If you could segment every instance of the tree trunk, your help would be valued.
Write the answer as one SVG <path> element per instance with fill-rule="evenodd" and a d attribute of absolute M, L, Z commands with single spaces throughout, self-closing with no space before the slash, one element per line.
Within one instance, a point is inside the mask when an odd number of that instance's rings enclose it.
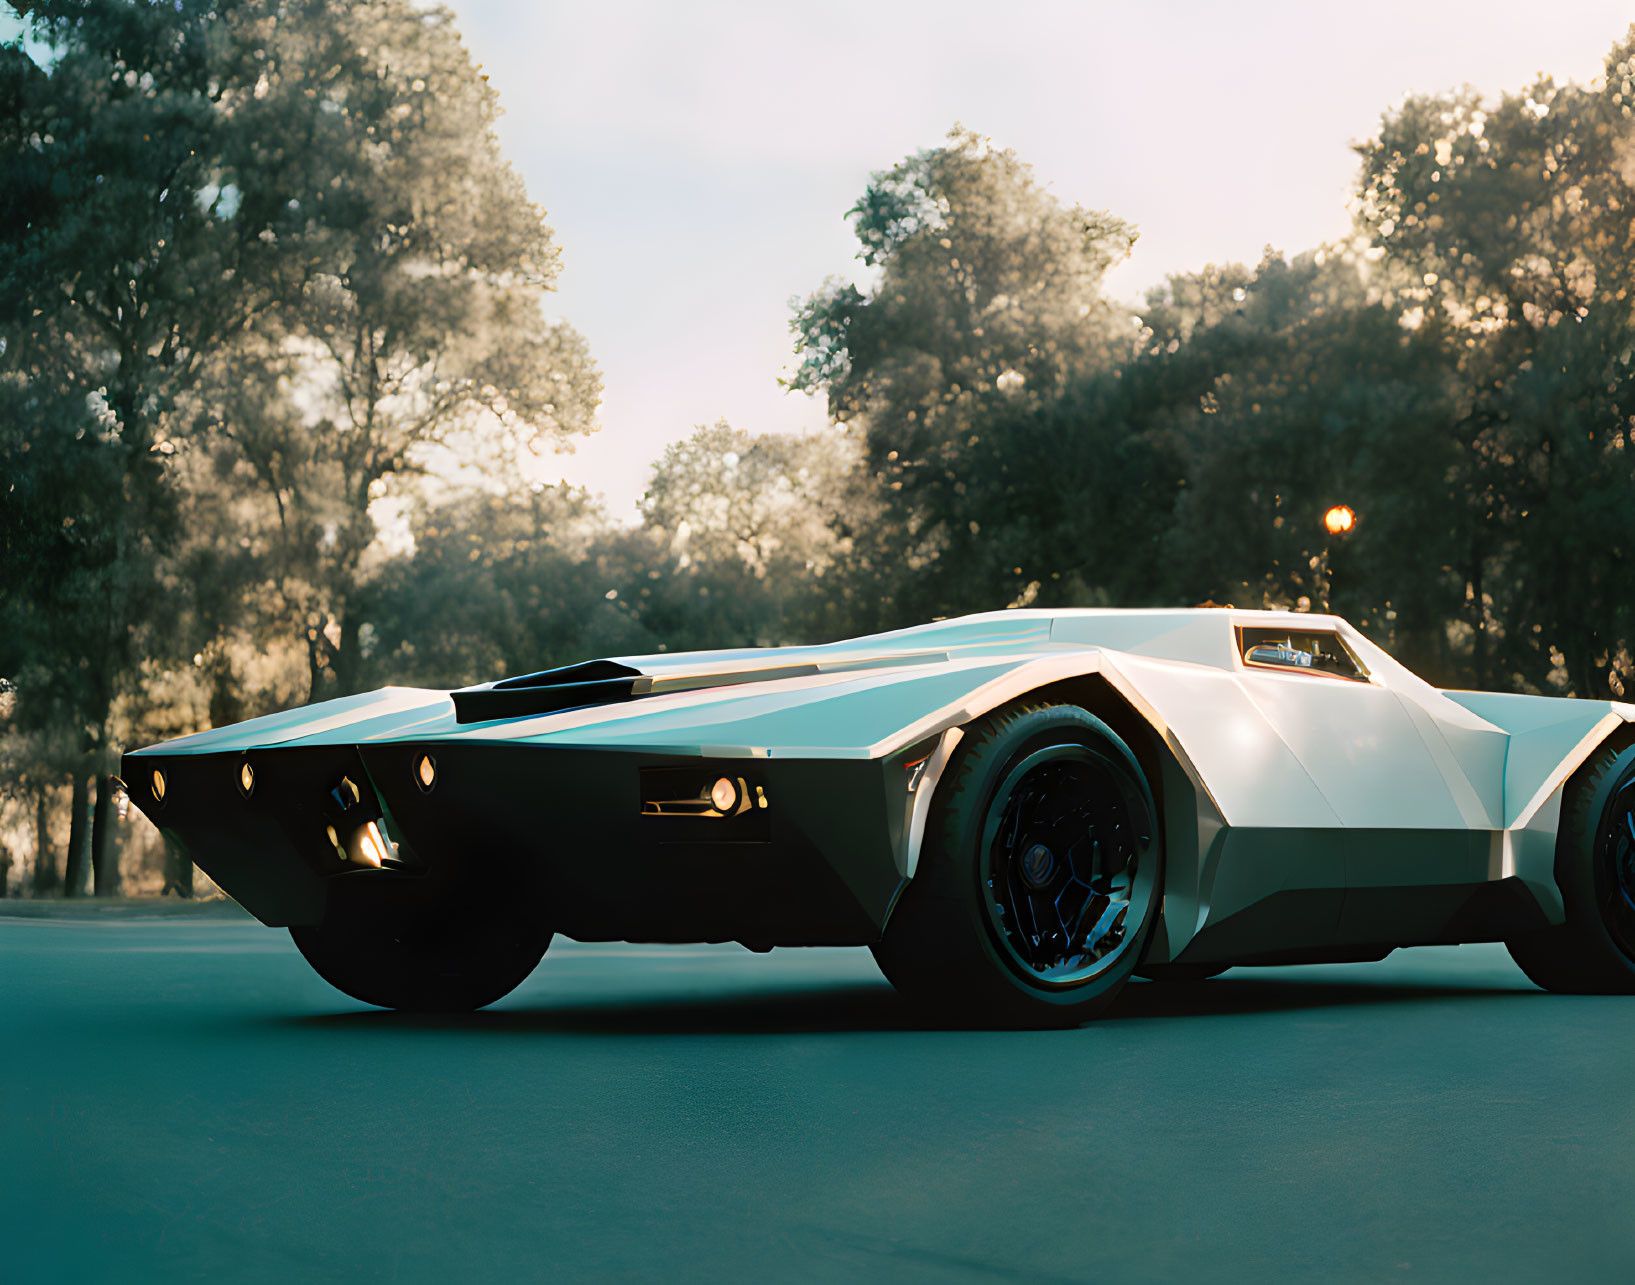
<path fill-rule="evenodd" d="M 96 792 L 91 834 L 91 849 L 94 895 L 99 897 L 120 895 L 119 846 L 114 833 L 113 787 L 110 775 L 99 770 L 96 780 Z"/>
<path fill-rule="evenodd" d="M 164 840 L 164 881 L 159 895 L 163 896 L 173 891 L 182 899 L 191 899 L 194 895 L 194 865 L 177 844 L 167 836 Z"/>
<path fill-rule="evenodd" d="M 208 712 L 211 728 L 225 727 L 242 720 L 244 716 L 242 703 L 238 690 L 238 681 L 230 660 L 223 652 L 218 652 L 206 663 L 206 672 L 211 684 Z"/>
<path fill-rule="evenodd" d="M 89 798 L 89 781 L 83 766 L 73 769 L 70 804 L 70 827 L 63 892 L 66 897 L 83 896 L 85 891 L 88 839 L 86 824 Z"/>
<path fill-rule="evenodd" d="M 307 703 L 316 703 L 324 697 L 325 648 L 327 640 L 315 626 L 308 625 L 306 638 L 308 653 L 309 683 Z"/>
<path fill-rule="evenodd" d="M 33 891 L 36 896 L 47 896 L 57 891 L 58 885 L 57 868 L 50 842 L 49 825 L 50 816 L 48 787 L 41 785 L 36 792 L 35 841 L 35 862 L 33 874 Z"/>
<path fill-rule="evenodd" d="M 340 640 L 334 654 L 333 665 L 336 677 L 335 694 L 341 696 L 354 694 L 357 689 L 357 676 L 359 668 L 358 644 L 359 614 L 349 601 L 341 617 Z"/>

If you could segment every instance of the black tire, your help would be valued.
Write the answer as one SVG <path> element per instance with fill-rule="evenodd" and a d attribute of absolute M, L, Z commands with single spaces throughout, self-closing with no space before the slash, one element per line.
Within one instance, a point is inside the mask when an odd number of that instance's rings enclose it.
<path fill-rule="evenodd" d="M 425 879 L 365 871 L 336 877 L 324 921 L 317 926 L 291 926 L 290 934 L 301 953 L 323 979 L 350 997 L 379 1007 L 420 1012 L 469 1012 L 497 1001 L 525 980 L 542 958 L 553 934 L 533 916 L 531 898 L 445 896 Z"/>
<path fill-rule="evenodd" d="M 906 997 L 946 1019 L 983 1025 L 1049 1027 L 1078 1025 L 1104 1010 L 1129 978 L 1155 922 L 1162 889 L 1162 852 L 1152 794 L 1132 752 L 1108 726 L 1076 706 L 1024 704 L 1005 708 L 971 724 L 937 791 L 915 876 L 900 899 L 873 954 L 885 975 Z"/>
<path fill-rule="evenodd" d="M 1562 806 L 1554 869 L 1566 913 L 1565 923 L 1506 942 L 1510 955 L 1533 982 L 1549 991 L 1586 994 L 1635 994 L 1635 746 L 1626 734 L 1600 747 L 1568 782 Z"/>

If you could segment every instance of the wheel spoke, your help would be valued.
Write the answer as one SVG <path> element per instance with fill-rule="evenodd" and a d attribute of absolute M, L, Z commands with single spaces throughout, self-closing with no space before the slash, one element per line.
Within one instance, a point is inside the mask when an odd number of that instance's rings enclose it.
<path fill-rule="evenodd" d="M 1092 950 L 1116 928 L 1121 929 L 1129 907 L 1128 901 L 1120 899 L 1111 902 L 1103 912 L 1086 938 L 1085 945 L 1086 950 Z"/>
<path fill-rule="evenodd" d="M 1070 933 L 1070 943 L 1076 943 L 1082 940 L 1087 947 L 1093 944 L 1094 930 L 1087 936 L 1085 931 L 1087 923 L 1094 925 L 1108 905 L 1112 904 L 1110 898 L 1099 894 L 1093 894 L 1085 898 Z"/>

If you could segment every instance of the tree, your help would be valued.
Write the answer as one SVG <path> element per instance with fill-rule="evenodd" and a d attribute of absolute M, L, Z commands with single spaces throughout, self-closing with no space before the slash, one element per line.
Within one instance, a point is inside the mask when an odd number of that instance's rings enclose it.
<path fill-rule="evenodd" d="M 360 653 L 372 677 L 453 687 L 595 657 L 659 650 L 640 621 L 640 604 L 649 585 L 645 555 L 657 551 L 657 542 L 615 528 L 599 505 L 575 487 L 536 487 L 509 496 L 472 492 L 441 505 L 418 507 L 413 520 L 414 553 L 394 558 L 380 570 L 369 626 L 360 635 Z"/>
<path fill-rule="evenodd" d="M 1014 154 L 956 126 L 945 144 L 874 175 L 860 202 L 849 212 L 864 264 L 879 274 L 869 291 L 833 281 L 797 307 L 793 327 L 802 363 L 791 386 L 827 394 L 833 419 L 860 432 L 866 469 L 884 490 L 887 508 L 867 558 L 873 567 L 892 570 L 897 583 L 893 613 L 905 617 L 976 599 L 993 606 L 995 567 L 986 542 L 970 544 L 969 459 L 990 420 L 1049 403 L 1076 374 L 1104 368 L 1127 350 L 1128 322 L 1100 294 L 1104 272 L 1127 254 L 1136 234 L 1114 216 L 1059 203 Z"/>
<path fill-rule="evenodd" d="M 6 479 L 0 501 L 0 684 L 6 694 L 2 761 L 11 787 L 35 793 L 42 803 L 67 779 L 72 810 L 63 886 L 69 896 L 81 893 L 87 871 L 87 799 L 105 726 L 95 716 L 106 700 L 108 625 L 117 535 L 107 507 L 108 492 L 120 484 L 120 466 L 105 423 L 89 409 L 84 393 L 44 376 L 32 380 L 7 369 L 0 372 L 0 476 Z M 46 849 L 36 852 L 36 884 L 56 887 L 55 861 Z M 99 870 L 98 887 L 107 880 L 106 862 Z"/>
<path fill-rule="evenodd" d="M 1620 694 L 1630 680 L 1635 611 L 1622 591 L 1628 550 L 1626 516 L 1635 500 L 1635 379 L 1630 370 L 1635 341 L 1634 255 L 1628 217 L 1635 204 L 1634 31 L 1607 56 L 1605 79 L 1588 86 L 1541 81 L 1492 105 L 1470 94 L 1412 98 L 1384 118 L 1379 136 L 1362 146 L 1361 220 L 1385 266 L 1395 269 L 1397 304 L 1405 323 L 1424 327 L 1461 390 L 1462 408 L 1455 430 L 1467 462 L 1456 502 L 1463 511 L 1460 568 L 1479 680 L 1587 695 Z"/>
<path fill-rule="evenodd" d="M 1423 332 L 1405 328 L 1378 271 L 1350 245 L 1285 259 L 1271 254 L 1253 272 L 1221 272 L 1218 283 L 1180 278 L 1152 297 L 1145 319 L 1152 338 L 1125 380 L 1141 373 L 1176 395 L 1150 430 L 1167 434 L 1177 475 L 1172 510 L 1162 525 L 1160 581 L 1176 599 L 1304 609 L 1331 609 L 1347 616 L 1428 676 L 1452 681 L 1460 662 L 1449 653 L 1446 622 L 1459 603 L 1452 567 L 1458 551 L 1457 493 L 1464 464 L 1453 425 L 1459 404 L 1436 347 Z M 1361 516 L 1355 533 L 1331 538 L 1322 525 L 1326 509 L 1343 503 Z"/>
<path fill-rule="evenodd" d="M 0 162 L 8 179 L 0 203 L 0 369 L 26 397 L 47 398 L 81 423 L 73 432 L 100 484 L 94 520 L 77 526 L 82 574 L 62 581 L 43 613 L 53 622 L 56 668 L 73 657 L 74 689 L 57 697 L 62 721 L 84 732 L 86 749 L 73 768 L 73 798 L 82 800 L 88 778 L 97 780 L 92 862 L 98 891 L 111 891 L 118 874 L 108 844 L 113 710 L 130 685 L 139 654 L 161 651 L 167 603 L 156 568 L 174 533 L 174 490 L 168 464 L 176 449 L 176 410 L 216 340 L 241 328 L 280 295 L 289 258 L 224 214 L 219 180 L 233 93 L 244 84 L 245 53 L 232 6 L 221 13 L 197 2 L 161 7 L 96 0 L 51 0 L 27 8 L 34 32 L 52 47 L 50 66 L 37 65 L 19 45 L 0 47 Z M 29 415 L 30 445 L 64 431 L 62 415 Z M 42 706 L 48 698 L 37 682 L 19 687 L 21 708 Z M 61 599 L 75 592 L 71 612 Z"/>
<path fill-rule="evenodd" d="M 558 266 L 551 232 L 500 150 L 493 129 L 497 99 L 453 31 L 451 14 L 402 2 L 318 8 L 296 29 L 276 23 L 267 35 L 258 114 L 302 122 L 303 174 L 285 204 L 311 208 L 324 221 L 304 284 L 256 339 L 223 352 L 208 417 L 241 453 L 244 479 L 265 501 L 273 578 L 282 612 L 308 648 L 310 698 L 357 688 L 365 556 L 377 535 L 371 507 L 397 479 L 432 467 L 473 466 L 504 475 L 518 456 L 590 430 L 601 383 L 580 336 L 542 312 Z"/>
<path fill-rule="evenodd" d="M 664 449 L 641 505 L 647 526 L 662 538 L 675 567 L 671 575 L 703 587 L 711 578 L 740 582 L 734 613 L 741 621 L 734 641 L 742 641 L 746 630 L 757 645 L 786 644 L 844 627 L 826 598 L 852 552 L 851 530 L 860 524 L 846 506 L 858 455 L 853 441 L 832 431 L 805 435 L 751 434 L 719 421 Z M 753 603 L 758 617 L 753 623 L 741 614 Z"/>

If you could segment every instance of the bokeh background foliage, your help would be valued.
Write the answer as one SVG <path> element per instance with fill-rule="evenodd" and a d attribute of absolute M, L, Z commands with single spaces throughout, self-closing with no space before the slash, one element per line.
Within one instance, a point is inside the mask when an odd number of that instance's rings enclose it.
<path fill-rule="evenodd" d="M 1002 606 L 1229 604 L 1338 610 L 1437 684 L 1617 698 L 1635 677 L 1625 536 L 1635 509 L 1635 32 L 1589 84 L 1536 82 L 1489 102 L 1469 93 L 1408 97 L 1359 147 L 1353 234 L 1332 244 L 1174 276 L 1137 306 L 1107 296 L 1103 276 L 1136 246 L 1137 230 L 1112 213 L 1066 204 L 1021 158 L 965 128 L 875 174 L 850 211 L 860 269 L 792 303 L 793 388 L 826 398 L 832 426 L 801 438 L 700 424 L 655 461 L 639 525 L 618 524 L 583 490 L 529 481 L 528 462 L 594 430 L 601 379 L 584 339 L 548 310 L 559 247 L 493 133 L 498 104 L 445 11 L 400 0 L 337 4 L 308 0 L 54 0 L 16 5 L 28 36 L 0 47 L 0 858 L 8 895 L 194 889 L 191 869 L 125 810 L 109 779 L 121 748 L 389 682 L 449 686 L 598 655 L 814 641 Z M 1330 537 L 1321 515 L 1341 503 L 1357 514 L 1352 532 Z"/>

